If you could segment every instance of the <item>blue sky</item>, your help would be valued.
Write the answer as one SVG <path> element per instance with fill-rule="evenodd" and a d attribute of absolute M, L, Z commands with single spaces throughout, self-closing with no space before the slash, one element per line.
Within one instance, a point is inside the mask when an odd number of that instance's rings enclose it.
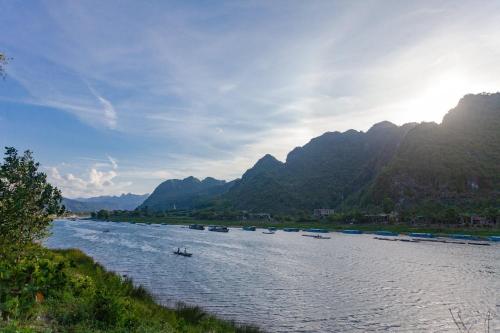
<path fill-rule="evenodd" d="M 22 1 L 0 0 L 0 49 L 13 59 L 8 66 L 6 79 L 0 82 L 0 145 L 32 150 L 52 181 L 70 198 L 127 192 L 148 193 L 162 180 L 192 175 L 202 178 L 208 176 L 230 180 L 238 177 L 264 154 L 270 153 L 283 161 L 290 150 L 327 131 L 354 129 L 366 131 L 373 123 L 386 120 L 399 124 L 415 121 L 439 121 L 463 94 L 500 91 L 500 1 L 110 1 Z"/>

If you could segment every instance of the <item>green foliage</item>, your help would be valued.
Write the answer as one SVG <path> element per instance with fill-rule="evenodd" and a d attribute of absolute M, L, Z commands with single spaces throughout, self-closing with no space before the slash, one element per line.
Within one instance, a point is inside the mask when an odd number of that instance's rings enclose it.
<path fill-rule="evenodd" d="M 61 214 L 65 209 L 60 206 L 61 194 L 59 190 L 48 183 L 45 174 L 38 171 L 39 164 L 34 161 L 30 151 L 26 151 L 23 156 L 19 156 L 16 149 L 8 146 L 6 149 L 4 163 L 0 165 L 0 247 L 4 249 L 8 248 L 12 251 L 19 251 L 26 245 L 45 236 L 47 228 L 54 214 Z"/>
<path fill-rule="evenodd" d="M 152 296 L 143 287 L 134 287 L 131 280 L 106 271 L 78 250 L 66 250 L 50 251 L 39 248 L 31 248 L 28 255 L 22 260 L 22 264 L 15 266 L 2 264 L 1 296 L 7 295 L 17 300 L 6 302 L 2 298 L 2 306 L 10 306 L 6 311 L 3 307 L 4 321 L 0 323 L 0 331 L 7 332 L 157 332 L 259 332 L 256 328 L 242 327 L 216 319 L 199 308 L 180 304 L 174 309 L 169 309 L 156 304 Z M 34 296 L 36 291 L 42 291 L 44 296 L 43 301 L 36 302 Z M 18 277 L 15 281 L 11 278 L 15 273 Z M 26 285 L 20 281 L 33 281 Z M 16 294 L 22 289 L 22 297 Z"/>
<path fill-rule="evenodd" d="M 8 63 L 10 59 L 4 53 L 0 52 L 0 77 L 3 78 L 4 78 L 6 74 L 5 73 L 5 67 Z"/>

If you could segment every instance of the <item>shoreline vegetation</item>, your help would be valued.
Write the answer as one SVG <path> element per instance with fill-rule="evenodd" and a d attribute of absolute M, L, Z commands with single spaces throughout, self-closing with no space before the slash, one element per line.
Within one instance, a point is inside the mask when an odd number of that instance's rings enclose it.
<path fill-rule="evenodd" d="M 186 218 L 158 217 L 151 216 L 145 217 L 124 217 L 126 216 L 114 217 L 112 216 L 106 219 L 92 218 L 86 218 L 86 220 L 132 223 L 157 224 L 186 225 L 194 224 L 209 225 L 218 225 L 230 227 L 241 227 L 250 225 L 266 229 L 270 227 L 274 227 L 279 229 L 288 228 L 297 228 L 301 229 L 316 228 L 326 229 L 330 231 L 341 231 L 347 229 L 356 229 L 368 233 L 383 230 L 394 232 L 401 234 L 416 233 L 432 233 L 440 236 L 444 236 L 450 234 L 468 234 L 474 236 L 483 237 L 496 236 L 500 235 L 500 229 L 498 226 L 491 228 L 468 227 L 460 225 L 420 225 L 398 224 L 379 224 L 375 223 L 369 224 L 357 224 L 324 222 L 320 220 L 312 221 L 291 221 L 287 222 L 273 221 L 248 221 L 244 224 L 243 221 L 219 220 L 205 220 Z"/>
<path fill-rule="evenodd" d="M 152 295 L 141 286 L 134 286 L 132 280 L 109 271 L 79 250 L 75 249 L 59 250 L 50 250 L 36 245 L 28 248 L 19 264 L 11 269 L 2 268 L 0 279 L 2 289 L 7 286 L 11 291 L 6 300 L 2 299 L 2 313 L 3 319 L 0 323 L 0 331 L 5 333 L 58 332 L 182 332 L 190 333 L 215 332 L 260 332 L 256 327 L 240 325 L 229 321 L 223 320 L 205 312 L 199 307 L 179 303 L 175 308 L 169 308 L 158 304 Z"/>
<path fill-rule="evenodd" d="M 218 318 L 203 311 L 200 307 L 178 304 L 176 308 L 169 308 L 158 304 L 152 295 L 142 286 L 134 286 L 132 280 L 108 271 L 78 249 L 52 250 L 43 247 L 41 243 L 48 236 L 50 223 L 57 216 L 62 216 L 65 212 L 60 191 L 47 182 L 46 174 L 38 171 L 40 165 L 35 162 L 29 150 L 20 155 L 15 148 L 6 147 L 4 163 L 0 164 L 0 333 L 50 333 L 61 332 L 84 333 L 113 332 L 171 332 L 194 333 L 214 332 L 229 333 L 259 332 L 258 328 L 241 325 Z"/>

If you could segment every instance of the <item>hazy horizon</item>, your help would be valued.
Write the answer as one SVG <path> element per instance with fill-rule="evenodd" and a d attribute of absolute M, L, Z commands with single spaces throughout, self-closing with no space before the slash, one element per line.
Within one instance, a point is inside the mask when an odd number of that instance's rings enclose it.
<path fill-rule="evenodd" d="M 440 121 L 445 113 L 456 105 L 461 97 L 470 93 L 493 92 L 500 90 L 500 69 L 496 64 L 500 56 L 500 39 L 495 35 L 500 29 L 500 3 L 485 1 L 426 1 L 415 3 L 394 1 L 353 3 L 348 1 L 205 2 L 201 3 L 163 2 L 158 4 L 131 2 L 53 2 L 37 1 L 15 2 L 0 0 L 0 21 L 4 27 L 0 39 L 0 51 L 13 58 L 7 67 L 7 79 L 0 81 L 0 144 L 32 150 L 53 183 L 69 198 L 109 195 L 151 193 L 157 184 L 169 178 L 208 177 L 231 180 L 239 177 L 261 157 L 268 153 L 283 161 L 289 151 L 328 131 L 367 130 L 375 123 L 389 121 L 399 125 L 410 122 Z"/>

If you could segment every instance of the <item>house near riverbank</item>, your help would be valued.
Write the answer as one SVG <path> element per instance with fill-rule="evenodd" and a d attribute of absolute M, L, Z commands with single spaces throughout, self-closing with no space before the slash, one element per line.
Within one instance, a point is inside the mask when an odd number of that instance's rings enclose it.
<path fill-rule="evenodd" d="M 335 210 L 333 209 L 324 208 L 320 208 L 318 209 L 314 209 L 313 212 L 313 216 L 317 218 L 322 218 L 326 217 L 335 213 Z"/>

